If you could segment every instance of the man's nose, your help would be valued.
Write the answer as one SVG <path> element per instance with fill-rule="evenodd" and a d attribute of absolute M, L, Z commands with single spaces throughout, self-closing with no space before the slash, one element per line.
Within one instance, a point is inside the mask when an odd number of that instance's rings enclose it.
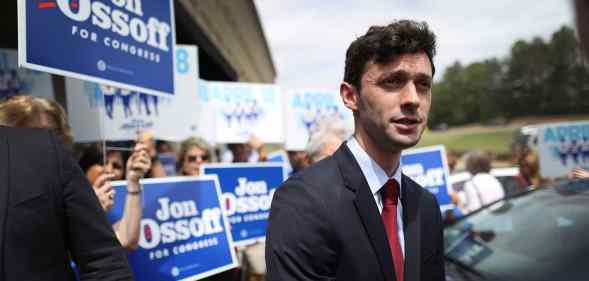
<path fill-rule="evenodd" d="M 416 108 L 419 107 L 419 95 L 417 91 L 416 87 L 413 81 L 409 81 L 406 85 L 402 90 L 400 95 L 401 101 L 401 106 L 404 107 Z"/>

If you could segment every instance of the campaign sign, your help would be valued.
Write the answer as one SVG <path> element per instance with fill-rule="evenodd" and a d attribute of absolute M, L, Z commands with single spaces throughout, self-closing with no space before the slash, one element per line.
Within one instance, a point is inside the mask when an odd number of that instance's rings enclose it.
<path fill-rule="evenodd" d="M 293 90 L 285 92 L 285 121 L 286 139 L 285 146 L 287 150 L 305 150 L 307 143 L 312 132 L 322 120 L 340 120 L 353 129 L 353 117 L 352 112 L 343 105 L 338 91 L 330 90 L 306 89 L 304 90 Z"/>
<path fill-rule="evenodd" d="M 237 261 L 227 219 L 223 212 L 219 198 L 220 192 L 217 178 L 212 175 L 202 177 L 176 177 L 142 180 L 144 201 L 143 215 L 141 222 L 141 230 L 138 248 L 127 255 L 136 280 L 196 280 L 236 267 Z M 114 223 L 120 220 L 123 214 L 126 196 L 126 181 L 113 182 L 116 193 L 115 204 L 109 213 L 109 219 Z"/>
<path fill-rule="evenodd" d="M 280 88 L 273 84 L 263 84 L 228 82 L 213 82 L 200 80 L 199 85 L 199 101 L 214 109 L 216 122 L 215 127 L 215 138 L 218 143 L 246 143 L 250 137 L 255 136 L 265 143 L 280 143 L 284 141 L 283 126 L 282 98 L 280 94 Z"/>
<path fill-rule="evenodd" d="M 540 167 L 540 172 L 543 177 L 557 177 L 564 176 L 573 169 L 577 167 L 589 169 L 589 121 L 581 121 L 577 122 L 570 122 L 543 124 L 538 131 L 538 148 Z"/>
<path fill-rule="evenodd" d="M 135 140 L 137 130 L 148 130 L 158 139 L 173 141 L 181 141 L 188 137 L 196 135 L 206 137 L 212 135 L 204 130 L 212 121 L 206 110 L 201 110 L 199 99 L 195 85 L 198 80 L 197 48 L 193 46 L 179 45 L 176 49 L 178 63 L 176 65 L 176 95 L 167 97 L 152 95 L 74 79 L 70 78 L 66 79 L 66 88 L 69 120 L 74 138 L 76 142 L 90 142 L 105 139 L 116 141 Z"/>
<path fill-rule="evenodd" d="M 231 226 L 232 235 L 236 245 L 246 245 L 254 242 L 257 240 L 265 238 L 267 225 L 267 220 L 269 215 L 272 197 L 276 189 L 286 178 L 285 169 L 281 163 L 237 163 L 233 164 L 209 164 L 201 166 L 201 174 L 207 174 L 217 175 L 221 184 L 222 196 L 222 201 Z"/>
<path fill-rule="evenodd" d="M 267 154 L 266 161 L 267 162 L 273 162 L 282 163 L 285 167 L 287 175 L 291 175 L 292 169 L 288 155 L 286 151 L 282 150 L 278 150 Z"/>
<path fill-rule="evenodd" d="M 0 49 L 0 100 L 15 95 L 28 95 L 45 98 L 54 98 L 53 86 L 51 76 L 45 73 L 18 67 L 18 55 L 16 50 Z"/>
<path fill-rule="evenodd" d="M 151 94 L 172 95 L 174 91 L 174 58 L 175 32 L 172 0 L 18 0 L 19 54 L 20 65 L 37 70 Z"/>
<path fill-rule="evenodd" d="M 442 145 L 422 148 L 403 150 L 401 157 L 401 165 L 403 173 L 429 191 L 434 194 L 440 206 L 442 213 L 454 207 L 448 194 L 449 182 L 449 171 L 447 163 L 445 148 Z"/>

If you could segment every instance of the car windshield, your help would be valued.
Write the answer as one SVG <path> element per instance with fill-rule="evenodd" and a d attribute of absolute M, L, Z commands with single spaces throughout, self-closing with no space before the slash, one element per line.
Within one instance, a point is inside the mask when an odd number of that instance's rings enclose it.
<path fill-rule="evenodd" d="M 589 280 L 589 181 L 567 181 L 558 183 L 551 187 L 532 191 L 496 203 L 467 217 L 453 225 L 446 227 L 444 233 L 446 256 L 467 266 L 484 275 L 493 276 L 500 280 Z"/>

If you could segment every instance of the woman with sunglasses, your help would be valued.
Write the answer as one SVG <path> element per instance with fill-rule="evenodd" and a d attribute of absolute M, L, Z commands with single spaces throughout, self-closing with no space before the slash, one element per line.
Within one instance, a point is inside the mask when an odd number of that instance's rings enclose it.
<path fill-rule="evenodd" d="M 118 239 L 123 247 L 129 250 L 133 250 L 137 247 L 139 238 L 143 204 L 142 187 L 139 180 L 144 177 L 151 165 L 151 159 L 148 153 L 148 148 L 145 144 L 138 142 L 133 148 L 130 157 L 121 151 L 113 150 L 106 151 L 106 161 L 103 166 L 103 157 L 102 146 L 96 145 L 87 148 L 80 160 L 80 166 L 85 173 L 95 192 L 104 210 L 107 212 L 113 207 L 115 196 L 115 191 L 112 186 L 111 181 L 118 180 L 127 180 L 127 194 L 125 197 L 125 210 L 121 219 L 112 225 Z"/>
<path fill-rule="evenodd" d="M 180 150 L 178 157 L 177 169 L 179 174 L 185 176 L 196 176 L 200 175 L 200 168 L 203 163 L 209 163 L 211 159 L 210 155 L 210 148 L 207 143 L 203 140 L 199 138 L 191 137 L 182 142 Z"/>

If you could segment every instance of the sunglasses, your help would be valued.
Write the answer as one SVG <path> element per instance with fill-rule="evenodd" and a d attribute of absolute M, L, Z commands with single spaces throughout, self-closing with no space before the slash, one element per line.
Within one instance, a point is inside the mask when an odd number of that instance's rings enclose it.
<path fill-rule="evenodd" d="M 111 164 L 113 169 L 120 170 L 124 169 L 123 168 L 123 166 L 118 162 L 107 162 L 107 164 Z"/>
<path fill-rule="evenodd" d="M 187 162 L 192 163 L 192 162 L 196 162 L 199 158 L 202 161 L 207 161 L 209 160 L 209 156 L 207 155 L 197 156 L 191 155 L 186 157 L 187 161 Z"/>

